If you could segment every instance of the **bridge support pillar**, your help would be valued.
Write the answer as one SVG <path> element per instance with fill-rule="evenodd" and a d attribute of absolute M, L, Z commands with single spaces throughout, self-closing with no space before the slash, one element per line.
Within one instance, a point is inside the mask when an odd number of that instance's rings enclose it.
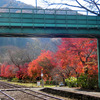
<path fill-rule="evenodd" d="M 100 90 L 100 38 L 98 38 L 97 41 L 97 45 L 98 57 L 98 84 Z"/>

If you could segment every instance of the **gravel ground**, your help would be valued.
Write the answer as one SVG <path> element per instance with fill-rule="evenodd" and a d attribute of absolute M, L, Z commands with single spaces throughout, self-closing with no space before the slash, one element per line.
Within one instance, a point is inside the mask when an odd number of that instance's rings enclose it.
<path fill-rule="evenodd" d="M 3 91 L 6 93 L 10 96 L 14 98 L 16 100 L 42 100 L 31 95 L 29 95 L 20 91 Z M 0 82 L 0 89 L 6 89 L 13 88 L 14 90 L 14 86 L 11 85 L 4 82 Z M 73 100 L 75 99 L 65 98 L 63 97 L 50 94 L 48 95 L 54 96 L 58 98 L 60 98 L 64 100 Z M 6 99 L 9 97 L 7 97 L 2 94 L 0 94 L 0 100 L 9 100 L 11 99 Z M 46 94 L 48 94 L 41 91 L 38 91 L 43 88 L 31 88 L 32 90 Z M 48 99 L 51 100 L 55 100 L 53 99 Z M 3 98 L 4 98 L 5 99 L 3 99 Z"/>
<path fill-rule="evenodd" d="M 12 97 L 16 100 L 42 100 L 38 98 L 27 94 L 20 91 L 3 91 Z M 64 100 L 72 100 L 72 99 L 60 97 L 61 96 L 57 96 L 55 97 L 60 98 Z M 49 98 L 51 99 L 49 99 L 48 97 L 48 100 L 56 100 L 54 99 Z M 56 95 L 52 95 L 50 96 L 54 96 Z M 46 94 L 45 92 L 44 94 Z M 43 92 L 42 91 L 42 93 L 43 93 Z"/>
<path fill-rule="evenodd" d="M 13 84 L 12 84 L 5 82 L 1 82 L 0 80 L 0 89 L 4 89 L 17 88 L 27 88 L 25 86 L 21 86 Z"/>
<path fill-rule="evenodd" d="M 42 100 L 40 99 L 27 94 L 20 91 L 3 91 L 12 97 L 16 100 Z"/>
<path fill-rule="evenodd" d="M 10 98 L 1 93 L 0 94 L 0 100 L 12 100 Z"/>

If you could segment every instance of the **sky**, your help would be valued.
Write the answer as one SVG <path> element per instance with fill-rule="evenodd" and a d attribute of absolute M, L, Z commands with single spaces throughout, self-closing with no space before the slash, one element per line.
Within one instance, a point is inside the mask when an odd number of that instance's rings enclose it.
<path fill-rule="evenodd" d="M 18 0 L 16 1 L 20 1 L 28 4 L 35 5 L 35 0 Z"/>
<path fill-rule="evenodd" d="M 36 0 L 16 0 L 18 1 L 25 2 L 23 3 L 29 4 L 35 6 L 36 6 Z M 48 6 L 44 3 L 43 2 L 42 0 L 37 0 L 37 5 L 42 7 L 45 8 Z M 50 0 L 50 2 L 54 2 L 58 3 L 61 2 L 62 0 Z M 65 2 L 65 0 L 63 0 L 63 2 Z M 52 5 L 52 7 L 53 7 L 53 6 Z"/>
<path fill-rule="evenodd" d="M 68 6 L 64 6 L 60 7 L 62 6 L 56 6 L 58 5 L 54 6 L 56 5 L 48 7 L 49 6 L 45 3 L 43 3 L 43 0 L 37 0 L 37 6 L 39 6 L 45 9 L 46 8 L 66 8 Z M 36 6 L 36 0 L 17 0 L 15 1 L 20 1 L 30 5 Z M 57 3 L 62 2 L 66 2 L 66 0 L 49 0 L 51 1 L 47 0 L 50 2 L 54 2 Z M 73 1 L 73 0 L 70 1 L 70 0 L 69 1 L 69 4 L 73 4 L 74 3 L 74 5 L 78 5 L 74 2 Z M 83 10 L 81 9 L 70 7 L 70 9 L 75 10 Z M 82 3 L 83 3 L 82 0 L 79 1 Z"/>
<path fill-rule="evenodd" d="M 15 1 L 20 1 L 30 5 L 36 6 L 36 1 L 35 3 L 36 0 L 17 0 Z M 42 0 L 37 0 L 37 1 L 38 6 L 45 7 L 44 2 L 43 4 Z"/>
<path fill-rule="evenodd" d="M 56 5 L 48 7 L 49 6 L 45 3 L 43 3 L 43 0 L 37 0 L 37 6 L 39 6 L 45 9 L 46 8 L 59 8 L 60 6 L 56 6 L 58 5 L 54 6 Z M 20 1 L 30 5 L 36 6 L 36 0 L 18 0 L 16 1 Z M 47 0 L 50 2 L 54 2 L 57 3 L 61 2 L 66 3 L 64 2 L 68 1 L 68 0 L 49 0 L 51 1 Z M 75 0 L 69 0 L 69 1 L 69 4 L 73 5 L 71 4 L 77 5 L 77 3 L 73 2 Z M 70 9 L 75 10 L 82 10 L 84 9 L 77 8 L 69 7 Z M 79 0 L 81 4 L 85 4 L 85 2 L 82 2 L 85 0 Z M 86 14 L 86 12 L 82 12 L 82 14 Z M 61 6 L 63 7 L 68 7 L 66 6 Z M 80 11 L 80 13 L 81 13 L 81 12 Z"/>
<path fill-rule="evenodd" d="M 36 0 L 16 0 L 19 1 L 32 5 L 34 5 L 34 7 L 36 3 L 35 2 Z M 37 0 L 38 5 L 41 6 L 43 6 L 42 3 L 43 5 L 43 1 L 41 0 Z M 49 1 L 53 1 L 58 2 L 62 0 L 51 0 Z"/>
<path fill-rule="evenodd" d="M 36 6 L 36 0 L 18 0 L 16 1 L 20 1 L 30 5 Z M 48 7 L 45 2 L 44 4 L 43 1 L 43 0 L 37 0 L 37 5 L 43 8 L 48 8 Z M 66 0 L 49 0 L 51 1 L 47 0 L 50 2 L 56 2 L 57 3 L 62 2 L 66 2 Z M 78 5 L 74 2 L 69 0 L 69 4 L 72 3 L 70 4 L 74 3 L 74 5 Z M 51 6 L 51 9 L 52 8 L 56 8 L 54 7 L 58 8 L 57 7 L 59 8 L 59 6 Z M 82 2 L 80 3 L 84 3 L 82 1 L 84 0 L 80 0 Z M 62 7 L 67 7 L 65 6 L 64 6 Z M 72 9 L 73 9 L 73 8 L 72 7 Z M 75 8 L 74 7 L 74 9 L 75 9 Z M 50 7 L 49 7 L 49 8 L 50 8 Z"/>

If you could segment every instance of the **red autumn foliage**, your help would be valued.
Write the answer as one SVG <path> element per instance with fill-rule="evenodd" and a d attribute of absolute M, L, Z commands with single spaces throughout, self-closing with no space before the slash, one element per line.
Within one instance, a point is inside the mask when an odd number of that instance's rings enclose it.
<path fill-rule="evenodd" d="M 2 77 L 11 78 L 15 77 L 16 73 L 15 66 L 13 65 L 2 64 L 0 67 L 1 67 L 0 70 L 1 68 L 1 72 L 0 76 Z"/>
<path fill-rule="evenodd" d="M 28 68 L 28 64 L 27 64 L 22 65 L 24 66 L 20 65 L 20 69 L 21 70 L 17 71 L 17 73 L 16 77 L 20 80 L 24 80 L 28 79 L 28 74 L 27 70 Z"/>
<path fill-rule="evenodd" d="M 77 38 L 62 38 L 61 46 L 60 44 L 58 47 L 58 49 L 56 53 L 54 53 L 48 50 L 48 51 L 43 50 L 39 56 L 31 62 L 28 64 L 18 65 L 20 66 L 9 65 L 6 63 L 0 65 L 0 76 L 2 77 L 11 78 L 16 77 L 20 80 L 25 80 L 29 79 L 36 80 L 37 77 L 41 77 L 41 69 L 43 69 L 44 78 L 43 76 L 43 78 L 47 80 L 48 79 L 52 78 L 55 75 L 59 76 L 58 75 L 64 79 L 69 77 L 72 76 L 78 77 L 81 73 L 83 73 L 91 75 L 96 75 L 98 74 L 97 57 L 97 40 L 95 39 Z M 50 72 L 54 71 L 53 72 L 53 73 Z"/>
<path fill-rule="evenodd" d="M 33 61 L 29 63 L 28 72 L 29 77 L 32 77 L 30 78 L 34 80 L 38 77 L 40 77 L 40 75 L 42 67 L 40 66 L 39 65 L 37 60 L 38 59 L 34 60 Z"/>
<path fill-rule="evenodd" d="M 58 61 L 58 65 L 65 69 L 67 68 L 68 69 L 70 68 L 75 70 L 73 71 L 70 70 L 72 74 L 75 73 L 76 73 L 75 77 L 78 73 L 78 75 L 85 72 L 86 68 L 85 70 L 86 67 L 88 69 L 88 73 L 91 74 L 97 73 L 98 72 L 97 65 L 97 40 L 95 39 L 79 38 L 62 38 L 62 42 L 61 45 L 58 46 L 58 50 L 56 54 L 57 59 Z M 91 63 L 92 61 L 92 66 L 90 63 L 89 65 L 89 61 Z M 94 69 L 96 70 L 93 70 Z"/>
<path fill-rule="evenodd" d="M 15 77 L 16 73 L 15 66 L 13 65 L 7 65 L 5 69 L 5 77 L 10 78 L 11 78 Z"/>
<path fill-rule="evenodd" d="M 41 73 L 41 69 L 43 69 L 44 77 L 45 78 L 49 78 L 51 75 L 50 74 L 53 68 L 56 67 L 56 63 L 52 52 L 48 50 L 49 51 L 45 51 L 45 50 L 41 52 L 40 56 L 37 56 L 39 57 L 35 60 L 34 60 L 30 63 L 29 64 L 28 72 L 30 77 L 34 78 L 35 80 L 36 77 L 40 77 Z"/>
<path fill-rule="evenodd" d="M 1 64 L 0 67 L 0 77 L 5 77 L 5 64 Z"/>

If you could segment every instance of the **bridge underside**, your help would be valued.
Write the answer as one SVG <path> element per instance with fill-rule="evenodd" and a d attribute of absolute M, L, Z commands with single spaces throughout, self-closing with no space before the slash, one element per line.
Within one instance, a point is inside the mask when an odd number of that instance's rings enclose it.
<path fill-rule="evenodd" d="M 46 27 L 47 28 L 39 27 L 33 27 L 35 28 L 31 27 L 16 27 L 12 26 L 11 28 L 9 27 L 8 27 L 2 26 L 4 27 L 0 27 L 0 37 L 54 37 L 52 38 L 56 37 L 54 38 L 59 37 L 64 37 L 75 38 L 79 37 L 80 38 L 84 38 L 82 37 L 87 38 L 100 38 L 100 29 L 94 28 L 89 29 L 81 28 L 64 28 L 58 27 L 60 28 L 48 27 L 50 28 Z"/>

